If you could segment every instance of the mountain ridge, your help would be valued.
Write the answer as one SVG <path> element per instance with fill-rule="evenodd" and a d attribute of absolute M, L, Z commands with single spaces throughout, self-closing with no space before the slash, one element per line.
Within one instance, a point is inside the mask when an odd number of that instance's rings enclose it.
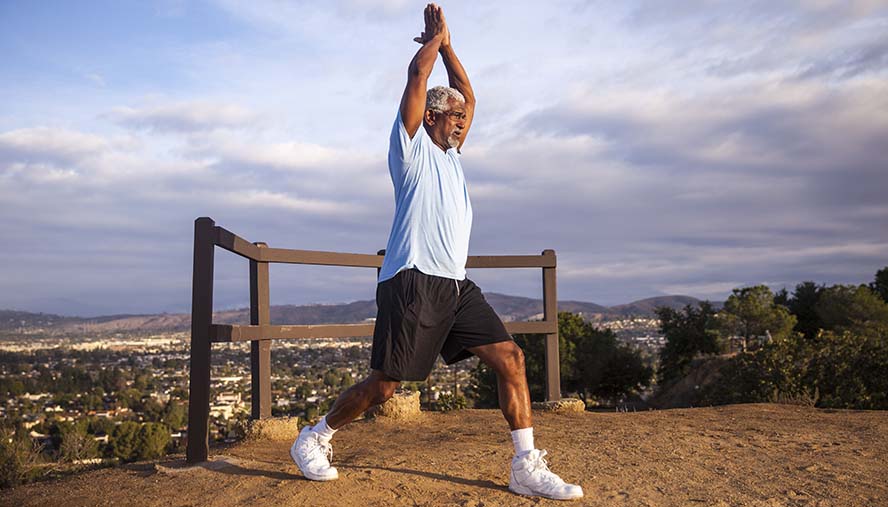
<path fill-rule="evenodd" d="M 68 316 L 12 310 L 0 310 L 0 331 L 11 331 L 37 328 L 61 332 L 90 331 L 119 332 L 124 331 L 184 331 L 190 327 L 190 314 L 183 313 L 135 314 L 122 314 L 91 317 Z M 273 305 L 270 310 L 272 324 L 300 324 L 355 323 L 374 318 L 376 314 L 376 305 L 374 300 L 360 300 L 347 303 L 337 304 Z M 648 298 L 610 307 L 582 301 L 564 300 L 558 302 L 558 310 L 578 313 L 588 319 L 636 316 L 652 317 L 654 308 L 664 306 L 679 309 L 688 304 L 698 305 L 701 301 L 689 296 L 673 295 Z M 538 299 L 490 292 L 485 297 L 503 321 L 522 321 L 542 318 L 543 309 L 542 299 Z M 249 324 L 249 308 L 214 311 L 213 322 L 220 324 Z"/>

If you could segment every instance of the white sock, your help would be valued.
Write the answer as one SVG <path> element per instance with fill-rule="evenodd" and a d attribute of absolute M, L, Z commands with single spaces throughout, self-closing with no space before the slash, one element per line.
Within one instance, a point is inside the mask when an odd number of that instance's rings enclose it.
<path fill-rule="evenodd" d="M 330 441 L 337 430 L 332 428 L 328 426 L 326 420 L 326 416 L 321 418 L 318 424 L 312 427 L 312 431 L 316 432 L 323 441 Z"/>
<path fill-rule="evenodd" d="M 515 448 L 515 452 L 517 456 L 524 454 L 534 449 L 533 428 L 529 427 L 511 431 L 512 440 Z"/>

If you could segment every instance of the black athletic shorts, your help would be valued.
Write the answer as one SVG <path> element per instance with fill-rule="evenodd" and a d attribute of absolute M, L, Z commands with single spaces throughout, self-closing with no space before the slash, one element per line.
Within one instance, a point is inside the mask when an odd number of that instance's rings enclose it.
<path fill-rule="evenodd" d="M 414 381 L 427 379 L 439 353 L 448 365 L 472 356 L 468 348 L 493 343 L 512 340 L 502 322 L 485 299 L 479 287 L 467 278 L 461 281 L 425 274 L 414 268 L 400 271 L 393 277 L 378 284 L 376 296 L 378 310 L 372 347 L 371 368 L 383 372 L 393 379 Z"/>

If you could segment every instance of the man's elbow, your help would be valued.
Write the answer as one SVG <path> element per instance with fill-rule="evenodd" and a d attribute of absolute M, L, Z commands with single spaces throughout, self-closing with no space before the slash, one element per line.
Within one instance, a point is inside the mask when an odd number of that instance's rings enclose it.
<path fill-rule="evenodd" d="M 465 105 L 468 107 L 474 107 L 475 103 L 475 96 L 473 91 L 470 86 L 455 86 L 463 96 L 465 100 Z M 451 86 L 454 86 L 452 83 Z"/>

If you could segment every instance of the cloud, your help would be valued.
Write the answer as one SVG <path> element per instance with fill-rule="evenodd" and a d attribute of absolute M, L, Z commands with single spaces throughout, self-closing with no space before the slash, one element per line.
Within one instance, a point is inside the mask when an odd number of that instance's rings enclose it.
<path fill-rule="evenodd" d="M 96 85 L 103 88 L 107 86 L 105 78 L 100 74 L 92 72 L 94 73 L 88 73 L 84 75 L 85 78 L 92 82 Z"/>
<path fill-rule="evenodd" d="M 475 211 L 472 254 L 532 254 L 551 247 L 559 253 L 560 296 L 612 304 L 672 291 L 717 298 L 743 283 L 864 282 L 885 260 L 888 115 L 885 24 L 888 6 L 879 1 L 719 2 L 692 0 L 594 3 L 572 1 L 518 4 L 510 9 L 462 2 L 446 8 L 459 54 L 480 99 L 474 126 L 461 158 Z M 0 125 L 0 234 L 16 249 L 40 255 L 40 265 L 3 261 L 9 294 L 38 296 L 45 286 L 26 281 L 43 273 L 72 284 L 51 286 L 63 296 L 131 300 L 153 307 L 187 306 L 193 218 L 205 215 L 246 238 L 285 247 L 370 253 L 385 245 L 394 204 L 385 158 L 387 138 L 421 21 L 421 5 L 397 0 L 346 0 L 330 3 L 276 1 L 185 3 L 174 0 L 154 6 L 170 36 L 163 44 L 140 52 L 137 67 L 93 46 L 64 48 L 58 41 L 32 39 L 34 47 L 63 61 L 25 67 L 8 58 L 14 79 L 3 85 L 14 97 Z M 480 270 L 476 275 L 500 292 L 539 295 L 537 270 Z M 299 277 L 292 284 L 276 282 L 281 302 L 349 299 L 335 284 L 298 292 Z M 156 24 L 149 23 L 121 36 L 120 47 L 139 49 L 156 39 Z M 243 300 L 239 278 L 219 286 L 219 301 Z M 155 283 L 150 293 L 127 294 L 141 279 Z M 113 277 L 95 267 L 103 258 L 116 269 Z M 448 79 L 439 63 L 431 79 L 436 85 Z M 40 87 L 68 79 L 70 86 Z M 21 254 L 8 248 L 2 261 Z"/>
<path fill-rule="evenodd" d="M 197 101 L 158 105 L 139 109 L 128 107 L 117 107 L 104 115 L 111 120 L 120 125 L 131 128 L 159 132 L 174 132 L 181 133 L 188 132 L 209 131 L 225 128 L 243 128 L 249 126 L 258 116 L 246 108 L 237 104 Z"/>
<path fill-rule="evenodd" d="M 278 192 L 251 189 L 231 191 L 221 196 L 224 202 L 240 207 L 253 207 L 273 208 L 304 213 L 311 215 L 350 215 L 364 211 L 355 203 L 316 199 L 305 199 Z"/>
<path fill-rule="evenodd" d="M 374 161 L 371 157 L 353 150 L 339 149 L 318 144 L 298 141 L 276 142 L 252 138 L 241 134 L 222 134 L 191 137 L 183 152 L 190 157 L 203 157 L 215 160 L 217 165 L 244 168 L 260 167 L 280 171 L 306 172 L 321 171 L 326 172 L 334 168 L 339 173 L 349 173 L 364 167 Z"/>
<path fill-rule="evenodd" d="M 87 158 L 95 156 L 103 152 L 109 148 L 109 142 L 104 138 L 100 136 L 62 128 L 48 127 L 32 127 L 17 129 L 0 134 L 0 162 L 36 160 L 49 161 L 64 164 L 75 164 Z"/>
<path fill-rule="evenodd" d="M 653 165 L 681 172 L 717 167 L 724 170 L 784 170 L 804 172 L 877 165 L 880 157 L 874 143 L 888 134 L 888 86 L 876 79 L 848 85 L 840 89 L 819 85 L 785 83 L 778 85 L 765 84 L 748 86 L 745 90 L 726 90 L 688 97 L 672 92 L 629 92 L 606 94 L 596 93 L 580 94 L 567 101 L 540 110 L 527 116 L 520 126 L 543 135 L 570 137 L 581 135 L 597 137 L 606 140 L 612 157 L 642 165 Z"/>
<path fill-rule="evenodd" d="M 833 54 L 821 60 L 810 63 L 797 75 L 801 79 L 811 79 L 825 77 L 831 77 L 839 79 L 846 79 L 872 72 L 888 70 L 888 38 L 882 37 L 881 39 L 850 49 Z"/>

